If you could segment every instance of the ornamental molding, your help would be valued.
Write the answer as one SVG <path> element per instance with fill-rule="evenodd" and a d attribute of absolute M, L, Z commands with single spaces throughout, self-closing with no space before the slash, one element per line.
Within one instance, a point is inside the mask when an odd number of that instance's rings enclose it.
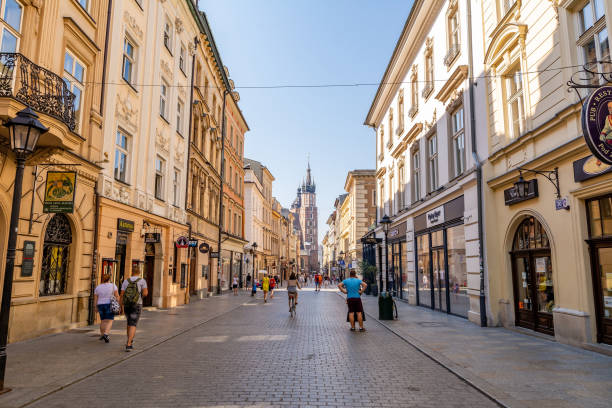
<path fill-rule="evenodd" d="M 174 156 L 175 162 L 181 165 L 184 163 L 184 143 L 182 140 L 178 139 L 175 144 L 175 154 Z"/>
<path fill-rule="evenodd" d="M 164 130 L 160 129 L 156 129 L 156 140 L 155 138 L 156 145 L 159 149 L 167 153 L 169 150 L 169 137 L 165 135 L 165 134 Z"/>
<path fill-rule="evenodd" d="M 183 21 L 178 17 L 176 18 L 175 19 L 175 28 L 177 32 L 179 34 L 183 32 L 184 28 Z"/>
<path fill-rule="evenodd" d="M 124 21 L 131 32 L 135 34 L 135 36 L 140 40 L 144 39 L 143 38 L 143 31 L 138 24 L 137 20 L 132 16 L 130 14 L 127 10 L 124 13 Z"/>
<path fill-rule="evenodd" d="M 168 79 L 172 80 L 173 78 L 173 72 L 168 62 L 161 58 L 160 65 L 162 71 Z"/>
<path fill-rule="evenodd" d="M 130 97 L 127 93 L 124 97 L 120 94 L 117 94 L 116 115 L 120 122 L 122 126 L 133 132 L 137 132 L 138 118 L 138 111 L 130 99 Z"/>
<path fill-rule="evenodd" d="M 437 110 L 435 107 L 433 113 L 432 118 L 433 119 L 429 122 L 425 120 L 424 125 L 425 130 L 428 131 L 436 124 L 437 118 Z"/>
<path fill-rule="evenodd" d="M 456 94 L 458 88 L 465 79 L 467 79 L 468 73 L 468 65 L 459 65 L 444 84 L 438 93 L 434 98 L 445 104 L 451 97 Z"/>

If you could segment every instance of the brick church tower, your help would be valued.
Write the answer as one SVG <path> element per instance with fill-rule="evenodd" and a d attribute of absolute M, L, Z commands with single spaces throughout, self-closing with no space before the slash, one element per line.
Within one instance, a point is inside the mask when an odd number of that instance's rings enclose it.
<path fill-rule="evenodd" d="M 316 202 L 316 185 L 312 177 L 310 165 L 308 161 L 306 176 L 301 185 L 297 190 L 297 195 L 291 207 L 291 212 L 295 214 L 294 221 L 294 228 L 299 231 L 300 241 L 301 258 L 303 258 L 303 265 L 304 271 L 312 273 L 317 272 L 319 268 L 318 261 L 318 210 Z"/>

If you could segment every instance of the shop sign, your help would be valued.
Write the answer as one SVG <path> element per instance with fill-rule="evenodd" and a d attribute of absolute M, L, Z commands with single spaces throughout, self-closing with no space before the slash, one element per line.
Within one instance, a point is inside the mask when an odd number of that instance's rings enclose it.
<path fill-rule="evenodd" d="M 199 251 L 203 254 L 208 253 L 210 248 L 210 246 L 206 243 L 204 242 L 199 245 Z"/>
<path fill-rule="evenodd" d="M 211 250 L 210 254 L 210 258 L 219 258 L 219 252 L 212 252 Z"/>
<path fill-rule="evenodd" d="M 569 202 L 567 197 L 562 197 L 564 198 L 556 199 L 555 202 L 555 209 L 558 210 L 563 210 L 561 209 L 569 210 L 570 206 L 569 207 Z"/>
<path fill-rule="evenodd" d="M 505 204 L 509 206 L 517 203 L 532 199 L 538 197 L 538 190 L 537 179 L 532 179 L 528 181 L 528 186 L 526 194 L 522 198 L 520 195 L 516 186 L 514 186 L 511 188 L 504 190 L 504 194 Z"/>
<path fill-rule="evenodd" d="M 117 232 L 117 237 L 116 244 L 119 245 L 127 245 L 128 237 L 127 233 L 123 232 Z"/>
<path fill-rule="evenodd" d="M 445 219 L 444 214 L 444 206 L 440 206 L 426 213 L 426 222 L 427 228 L 430 228 L 444 222 Z"/>
<path fill-rule="evenodd" d="M 187 248 L 189 245 L 189 241 L 186 237 L 182 236 L 179 236 L 175 243 L 177 249 L 178 248 Z"/>
<path fill-rule="evenodd" d="M 31 277 L 33 270 L 33 261 L 35 249 L 35 241 L 24 241 L 22 262 L 21 273 L 21 277 Z"/>
<path fill-rule="evenodd" d="M 588 98 L 582 108 L 582 122 L 583 134 L 587 145 L 595 157 L 607 164 L 612 164 L 612 86 L 604 86 L 595 90 Z"/>
<path fill-rule="evenodd" d="M 133 221 L 132 221 L 119 218 L 117 220 L 117 230 L 122 231 L 129 232 L 133 232 L 134 230 L 134 225 L 135 225 Z"/>
<path fill-rule="evenodd" d="M 599 159 L 593 156 L 589 156 L 582 159 L 573 162 L 574 178 L 575 182 L 579 182 L 599 176 L 608 173 L 612 172 L 612 166 L 604 163 Z"/>
<path fill-rule="evenodd" d="M 160 233 L 145 233 L 145 239 L 144 237 L 145 243 L 160 243 L 161 241 Z"/>
<path fill-rule="evenodd" d="M 191 248 L 197 248 L 198 246 L 198 240 L 196 239 L 197 240 L 191 239 L 193 240 L 189 240 L 188 245 Z"/>
<path fill-rule="evenodd" d="M 46 180 L 43 207 L 43 213 L 73 213 L 74 209 L 74 202 L 77 176 L 75 171 L 48 171 Z"/>

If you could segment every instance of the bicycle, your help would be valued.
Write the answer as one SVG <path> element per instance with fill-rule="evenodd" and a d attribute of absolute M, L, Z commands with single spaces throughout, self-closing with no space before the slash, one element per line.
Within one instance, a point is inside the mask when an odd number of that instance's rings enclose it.
<path fill-rule="evenodd" d="M 295 317 L 296 313 L 295 295 L 290 295 L 290 315 L 293 319 Z"/>

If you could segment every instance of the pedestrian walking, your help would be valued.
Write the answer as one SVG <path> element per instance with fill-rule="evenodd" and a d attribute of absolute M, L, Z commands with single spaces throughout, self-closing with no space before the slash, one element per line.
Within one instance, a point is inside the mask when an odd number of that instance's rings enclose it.
<path fill-rule="evenodd" d="M 267 303 L 268 291 L 269 293 L 270 285 L 270 280 L 267 275 L 265 273 L 262 279 L 261 286 L 264 296 L 264 303 Z"/>
<path fill-rule="evenodd" d="M 246 281 L 245 290 L 248 290 L 251 286 L 251 276 L 249 273 L 246 278 Z"/>
<path fill-rule="evenodd" d="M 253 298 L 256 294 L 257 290 L 257 282 L 254 278 L 252 281 L 251 295 Z"/>
<path fill-rule="evenodd" d="M 238 296 L 238 279 L 235 275 L 233 278 L 232 284 L 232 288 L 233 290 L 234 296 Z"/>
<path fill-rule="evenodd" d="M 270 280 L 270 288 L 269 295 L 270 293 L 270 298 L 271 300 L 274 296 L 274 290 L 276 287 L 276 279 L 273 277 L 271 277 Z"/>
<path fill-rule="evenodd" d="M 349 278 L 341 282 L 338 287 L 341 292 L 347 295 L 347 301 L 348 309 L 347 320 L 351 326 L 350 330 L 355 332 L 355 320 L 357 320 L 360 327 L 359 331 L 364 333 L 365 329 L 363 323 L 365 319 L 363 307 L 361 300 L 361 295 L 367 286 L 368 285 L 356 277 L 356 272 L 354 269 L 349 271 Z"/>
<path fill-rule="evenodd" d="M 126 353 L 133 350 L 133 341 L 136 331 L 136 327 L 140 317 L 142 309 L 142 297 L 148 295 L 148 290 L 146 281 L 140 277 L 140 268 L 133 268 L 132 272 L 132 276 L 124 281 L 121 288 L 121 301 L 127 322 L 127 340 L 125 348 Z"/>
<path fill-rule="evenodd" d="M 114 300 L 118 303 L 119 296 L 117 287 L 114 283 L 110 282 L 111 278 L 111 274 L 102 274 L 101 283 L 95 288 L 94 295 L 94 301 L 101 320 L 100 325 L 100 336 L 99 340 L 103 340 L 108 344 L 110 340 L 109 334 L 111 329 L 115 314 L 111 306 L 112 301 Z"/>

